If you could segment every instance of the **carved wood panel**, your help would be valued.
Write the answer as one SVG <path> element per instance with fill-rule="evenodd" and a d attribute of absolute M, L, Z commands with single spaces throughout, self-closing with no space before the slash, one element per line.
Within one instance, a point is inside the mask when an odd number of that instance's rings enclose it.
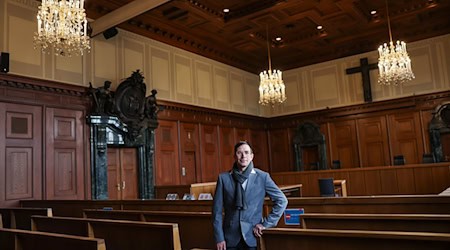
<path fill-rule="evenodd" d="M 202 162 L 202 171 L 201 175 L 202 177 L 201 182 L 207 182 L 216 181 L 219 173 L 219 169 L 220 164 L 219 157 L 218 131 L 217 126 L 207 125 L 203 125 L 201 128 L 201 136 L 202 144 L 201 142 Z"/>
<path fill-rule="evenodd" d="M 391 153 L 392 157 L 398 155 L 403 155 L 405 158 L 406 164 L 414 164 L 421 163 L 424 150 L 423 143 L 423 139 L 421 125 L 420 116 L 418 112 L 405 112 L 401 113 L 389 115 L 389 145 L 391 145 Z"/>
<path fill-rule="evenodd" d="M 221 151 L 220 160 L 220 172 L 229 171 L 232 167 L 234 163 L 235 160 L 234 155 L 234 146 L 237 142 L 234 138 L 234 129 L 231 127 L 220 127 L 219 131 L 220 135 L 220 153 Z"/>
<path fill-rule="evenodd" d="M 200 174 L 201 172 L 200 160 L 199 133 L 198 124 L 190 123 L 186 123 L 180 122 L 180 149 L 181 154 L 180 158 L 181 166 L 181 171 L 180 184 L 187 184 L 187 185 L 198 182 L 196 180 L 201 178 Z"/>
<path fill-rule="evenodd" d="M 361 153 L 361 163 L 362 167 L 378 166 L 389 165 L 390 161 L 387 133 L 386 118 L 383 116 L 376 117 L 364 118 L 357 120 L 359 135 L 359 142 Z"/>
<path fill-rule="evenodd" d="M 156 161 L 155 170 L 155 185 L 180 185 L 180 172 L 178 146 L 179 141 L 178 130 L 176 121 L 165 121 L 161 120 L 163 121 L 159 121 L 159 127 L 155 131 L 155 135 L 156 139 L 155 148 Z"/>
<path fill-rule="evenodd" d="M 359 167 L 358 143 L 357 140 L 356 124 L 355 120 L 349 120 L 347 121 L 340 121 L 330 124 L 330 140 L 328 144 L 331 150 L 330 159 L 331 161 L 336 160 L 340 160 L 340 168 L 350 168 Z"/>
<path fill-rule="evenodd" d="M 19 199 L 42 199 L 42 178 L 41 174 L 42 168 L 42 112 L 41 108 L 37 106 L 8 103 L 0 103 L 0 117 L 4 117 L 0 123 L 0 184 L 0 206 L 17 206 Z"/>
<path fill-rule="evenodd" d="M 33 149 L 29 147 L 25 148 L 7 147 L 6 150 L 6 167 L 5 180 L 4 184 L 6 188 L 5 197 L 6 200 L 11 200 L 26 199 L 33 198 L 33 172 L 32 153 Z"/>
<path fill-rule="evenodd" d="M 85 163 L 84 117 L 84 112 L 79 110 L 75 110 L 56 108 L 46 108 L 46 167 L 45 165 L 46 180 L 45 187 L 47 199 L 85 199 L 84 183 Z"/>

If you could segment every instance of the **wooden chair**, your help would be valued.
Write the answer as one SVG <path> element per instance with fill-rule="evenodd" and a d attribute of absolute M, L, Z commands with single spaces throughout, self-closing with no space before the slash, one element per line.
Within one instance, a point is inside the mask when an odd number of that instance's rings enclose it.
<path fill-rule="evenodd" d="M 335 197 L 336 195 L 335 189 L 334 186 L 334 179 L 332 178 L 319 178 L 318 181 L 319 185 L 320 195 L 322 197 Z"/>

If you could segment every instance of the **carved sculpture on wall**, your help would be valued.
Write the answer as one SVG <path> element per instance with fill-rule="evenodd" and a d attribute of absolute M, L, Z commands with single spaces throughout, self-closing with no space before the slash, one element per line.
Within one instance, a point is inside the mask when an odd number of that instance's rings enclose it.
<path fill-rule="evenodd" d="M 448 161 L 449 159 L 444 154 L 441 140 L 444 134 L 450 134 L 450 102 L 446 102 L 438 106 L 433 113 L 433 116 L 429 126 L 430 142 L 433 156 L 436 162 Z"/>
<path fill-rule="evenodd" d="M 90 124 L 91 140 L 92 199 L 108 199 L 107 182 L 107 149 L 108 145 L 112 145 L 124 147 L 134 147 L 138 148 L 138 163 L 139 195 L 141 199 L 149 199 L 154 198 L 153 167 L 154 147 L 154 129 L 158 127 L 157 114 L 163 108 L 158 106 L 156 98 L 157 90 L 152 90 L 150 96 L 145 97 L 146 91 L 146 86 L 142 75 L 137 69 L 132 75 L 121 82 L 115 92 L 109 90 L 111 82 L 105 81 L 104 86 L 95 89 L 90 86 L 89 91 L 93 101 L 93 105 L 91 114 L 87 116 L 87 123 Z"/>
<path fill-rule="evenodd" d="M 298 126 L 293 141 L 294 150 L 295 154 L 295 163 L 296 171 L 304 171 L 304 167 L 305 163 L 303 157 L 303 152 L 304 148 L 309 147 L 317 147 L 318 158 L 319 160 L 318 165 L 318 169 L 327 169 L 325 137 L 323 133 L 322 134 L 318 125 L 311 121 L 307 121 Z"/>

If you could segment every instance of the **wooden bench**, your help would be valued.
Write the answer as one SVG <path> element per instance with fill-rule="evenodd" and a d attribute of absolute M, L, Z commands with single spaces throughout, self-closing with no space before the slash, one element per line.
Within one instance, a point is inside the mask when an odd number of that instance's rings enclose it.
<path fill-rule="evenodd" d="M 348 213 L 365 214 L 450 214 L 450 196 L 428 195 L 400 195 L 398 196 L 359 196 L 337 197 L 314 197 L 288 198 L 288 208 L 303 208 L 306 213 L 341 213 L 350 214 Z M 265 212 L 270 211 L 272 204 L 269 202 L 265 202 Z"/>
<path fill-rule="evenodd" d="M 211 212 L 189 212 L 167 211 L 150 211 L 128 210 L 100 210 L 84 209 L 84 216 L 87 218 L 124 220 L 154 222 L 159 222 L 178 223 L 182 248 L 182 249 L 203 248 L 214 248 L 215 246 L 212 224 L 212 217 Z"/>
<path fill-rule="evenodd" d="M 340 229 L 344 230 L 348 229 L 355 230 L 395 231 L 425 232 L 446 233 L 450 233 L 450 215 L 417 214 L 317 214 L 308 213 L 300 215 L 300 226 L 305 229 Z"/>
<path fill-rule="evenodd" d="M 212 195 L 214 195 L 216 186 L 216 182 L 208 182 L 204 183 L 195 183 L 190 185 L 190 193 L 194 195 L 196 199 L 198 199 L 200 194 L 203 193 L 209 193 Z"/>
<path fill-rule="evenodd" d="M 43 206 L 52 208 L 54 216 L 83 217 L 83 209 L 97 209 L 110 208 L 116 210 L 135 210 L 158 211 L 178 211 L 201 212 L 210 212 L 212 207 L 212 201 L 208 200 L 25 200 L 20 202 L 23 207 L 43 207 Z"/>
<path fill-rule="evenodd" d="M 181 248 L 178 225 L 173 223 L 137 222 L 118 220 L 91 219 L 83 218 L 32 216 L 32 230 L 37 231 L 50 232 L 104 239 L 108 250 L 140 250 L 142 249 L 181 250 Z"/>
<path fill-rule="evenodd" d="M 0 245 L 2 250 L 34 250 L 38 249 L 55 250 L 62 250 L 60 249 L 69 250 L 106 250 L 105 241 L 102 239 L 91 238 L 60 234 L 52 233 L 30 231 L 27 230 L 0 228 Z"/>
<path fill-rule="evenodd" d="M 347 230 L 308 229 L 279 228 L 264 229 L 263 235 L 260 239 L 260 250 L 267 250 L 292 249 L 313 249 L 317 250 L 340 249 L 360 249 L 369 250 L 392 249 L 425 250 L 425 249 L 442 250 L 448 250 L 450 246 L 450 234 L 436 233 L 412 232 L 371 231 Z"/>
<path fill-rule="evenodd" d="M 30 208 L 16 207 L 12 208 L 0 208 L 0 213 L 2 216 L 3 227 L 8 228 L 16 229 L 20 229 L 31 230 L 31 216 L 34 215 L 52 216 L 52 208 L 36 208 L 28 207 Z"/>

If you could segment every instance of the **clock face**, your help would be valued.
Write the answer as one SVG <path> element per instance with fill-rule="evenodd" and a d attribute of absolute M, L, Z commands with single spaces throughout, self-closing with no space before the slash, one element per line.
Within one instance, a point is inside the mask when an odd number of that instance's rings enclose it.
<path fill-rule="evenodd" d="M 133 89 L 127 89 L 124 93 L 122 100 L 120 103 L 122 114 L 129 119 L 138 118 L 142 112 L 144 106 L 144 102 L 142 101 L 145 97 L 140 93 L 136 91 L 133 91 Z"/>
<path fill-rule="evenodd" d="M 116 105 L 120 118 L 126 123 L 130 121 L 136 121 L 140 120 L 142 116 L 144 111 L 145 101 L 145 89 L 136 86 L 132 84 L 128 84 L 123 86 L 124 87 L 118 89 L 115 97 Z"/>

